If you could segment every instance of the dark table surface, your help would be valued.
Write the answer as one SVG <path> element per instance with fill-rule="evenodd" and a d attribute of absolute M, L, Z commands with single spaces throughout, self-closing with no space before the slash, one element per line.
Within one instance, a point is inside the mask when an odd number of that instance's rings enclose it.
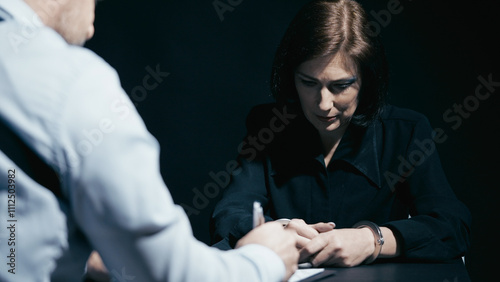
<path fill-rule="evenodd" d="M 410 282 L 415 281 L 455 282 L 467 282 L 471 281 L 467 271 L 461 259 L 442 263 L 399 263 L 387 262 L 377 263 L 370 265 L 363 265 L 351 268 L 328 268 L 322 273 L 304 280 L 304 282 L 309 281 L 399 281 Z"/>
<path fill-rule="evenodd" d="M 374 264 L 368 265 L 362 265 L 350 268 L 326 268 L 324 272 L 309 278 L 300 281 L 302 282 L 319 281 L 346 281 L 387 282 L 393 281 L 414 282 L 469 282 L 471 281 L 464 263 L 462 259 L 460 258 L 451 261 L 435 263 L 415 262 L 395 262 L 388 260 L 377 260 Z M 214 245 L 220 249 L 225 250 L 230 249 L 228 242 L 224 240 Z"/>

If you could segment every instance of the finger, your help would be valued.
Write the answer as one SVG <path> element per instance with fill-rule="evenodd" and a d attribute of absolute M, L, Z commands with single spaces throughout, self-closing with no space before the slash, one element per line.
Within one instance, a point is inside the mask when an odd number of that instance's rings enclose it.
<path fill-rule="evenodd" d="M 312 257 L 314 256 L 314 254 L 310 254 L 308 251 L 304 251 L 304 248 L 301 248 L 299 252 L 299 262 L 310 262 Z"/>
<path fill-rule="evenodd" d="M 318 252 L 318 253 L 311 261 L 311 262 L 315 267 L 318 266 L 325 264 L 330 261 L 334 262 L 338 260 L 337 259 L 335 256 L 335 252 L 329 248 L 327 247 Z"/>
<path fill-rule="evenodd" d="M 364 261 L 362 258 L 358 257 L 353 258 L 353 257 L 348 258 L 346 257 L 342 257 L 336 254 L 334 254 L 327 260 L 325 261 L 320 265 L 325 266 L 346 267 L 351 267 L 356 266 L 360 264 Z"/>
<path fill-rule="evenodd" d="M 307 238 L 299 235 L 296 235 L 297 242 L 296 246 L 299 250 L 306 246 L 310 241 L 311 240 Z"/>
<path fill-rule="evenodd" d="M 346 266 L 342 263 L 342 259 L 334 255 L 330 257 L 330 258 L 323 262 L 322 261 L 321 266 L 331 266 L 344 267 Z M 320 265 L 321 264 L 312 264 L 316 266 Z"/>
<path fill-rule="evenodd" d="M 287 229 L 292 229 L 296 230 L 299 235 L 307 238 L 311 239 L 318 235 L 318 232 L 313 228 L 307 225 L 303 220 L 293 219 L 292 219 L 287 226 Z"/>
<path fill-rule="evenodd" d="M 331 222 L 326 223 L 320 222 L 321 223 L 317 223 L 312 225 L 309 225 L 318 232 L 320 233 L 327 232 L 332 230 L 336 227 L 335 223 Z"/>
<path fill-rule="evenodd" d="M 317 236 L 305 245 L 300 251 L 300 259 L 301 261 L 321 251 L 327 245 L 327 241 L 321 236 Z"/>

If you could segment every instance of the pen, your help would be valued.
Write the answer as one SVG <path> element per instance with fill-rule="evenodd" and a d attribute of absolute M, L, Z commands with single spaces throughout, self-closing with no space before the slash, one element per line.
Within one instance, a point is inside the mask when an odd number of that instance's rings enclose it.
<path fill-rule="evenodd" d="M 265 219 L 263 214 L 263 210 L 261 205 L 260 202 L 256 201 L 253 204 L 253 228 L 255 228 L 260 225 L 265 223 Z"/>

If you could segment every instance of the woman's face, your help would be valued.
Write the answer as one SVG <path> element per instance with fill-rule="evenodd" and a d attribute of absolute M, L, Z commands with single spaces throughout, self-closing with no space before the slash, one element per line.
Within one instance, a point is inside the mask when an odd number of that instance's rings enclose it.
<path fill-rule="evenodd" d="M 358 95 L 361 83 L 354 64 L 350 62 L 346 62 L 342 56 L 336 56 L 332 55 L 313 59 L 305 62 L 298 66 L 295 72 L 295 84 L 304 114 L 311 124 L 318 130 L 320 134 L 338 132 L 338 129 L 345 129 L 349 123 L 358 105 Z"/>

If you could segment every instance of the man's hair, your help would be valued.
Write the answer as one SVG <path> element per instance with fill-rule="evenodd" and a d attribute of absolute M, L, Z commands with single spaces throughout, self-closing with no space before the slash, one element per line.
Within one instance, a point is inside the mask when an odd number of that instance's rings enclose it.
<path fill-rule="evenodd" d="M 371 30 L 365 11 L 360 4 L 352 0 L 313 0 L 304 6 L 292 20 L 276 52 L 271 75 L 271 91 L 278 104 L 286 104 L 301 114 L 300 104 L 294 80 L 294 73 L 297 67 L 304 62 L 316 58 L 334 55 L 340 55 L 356 65 L 361 82 L 361 87 L 358 99 L 358 106 L 351 123 L 361 126 L 367 126 L 380 115 L 388 88 L 389 75 L 388 66 L 383 48 L 378 34 Z"/>

